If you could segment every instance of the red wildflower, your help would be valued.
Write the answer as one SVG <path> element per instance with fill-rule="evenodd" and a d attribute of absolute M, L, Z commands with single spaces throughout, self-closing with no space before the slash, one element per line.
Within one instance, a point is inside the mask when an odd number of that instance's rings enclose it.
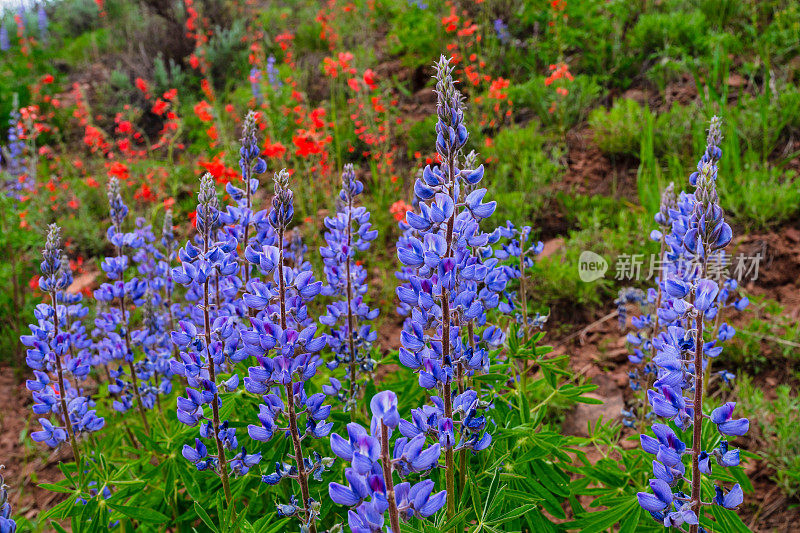
<path fill-rule="evenodd" d="M 403 200 L 399 200 L 394 202 L 390 208 L 390 212 L 398 222 L 405 221 L 407 211 L 413 211 L 413 207 L 409 205 Z"/>
<path fill-rule="evenodd" d="M 204 100 L 203 100 L 194 105 L 194 112 L 201 121 L 205 122 L 209 122 L 213 120 L 213 116 L 211 114 L 212 109 L 210 104 Z"/>

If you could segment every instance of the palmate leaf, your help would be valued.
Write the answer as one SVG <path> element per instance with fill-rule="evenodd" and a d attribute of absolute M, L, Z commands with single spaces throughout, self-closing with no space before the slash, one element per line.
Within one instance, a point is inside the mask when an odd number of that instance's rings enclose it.
<path fill-rule="evenodd" d="M 490 519 L 485 523 L 488 525 L 498 525 L 512 521 L 527 513 L 535 508 L 537 506 L 534 504 L 526 504 L 528 505 L 523 505 L 503 514 L 503 516 L 494 519 Z"/>
<path fill-rule="evenodd" d="M 62 520 L 69 517 L 74 516 L 80 513 L 82 506 L 77 505 L 76 502 L 78 495 L 74 493 L 65 500 L 42 514 L 40 517 L 43 520 L 49 519 Z"/>
<path fill-rule="evenodd" d="M 628 522 L 630 515 L 636 515 L 638 524 L 638 518 L 640 514 L 641 508 L 635 496 L 628 496 L 630 497 L 618 498 L 613 506 L 608 509 L 601 511 L 591 512 L 563 525 L 568 529 L 573 530 L 578 530 L 582 533 L 598 533 L 606 530 L 618 523 Z"/>
<path fill-rule="evenodd" d="M 110 500 L 107 500 L 107 505 L 112 509 L 120 513 L 124 516 L 143 522 L 156 523 L 163 523 L 169 520 L 169 517 L 153 509 L 119 504 Z"/>

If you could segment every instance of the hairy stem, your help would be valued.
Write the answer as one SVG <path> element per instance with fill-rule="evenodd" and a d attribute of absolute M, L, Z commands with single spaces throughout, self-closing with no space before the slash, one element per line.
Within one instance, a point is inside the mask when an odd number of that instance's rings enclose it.
<path fill-rule="evenodd" d="M 67 432 L 77 465 L 80 464 L 80 452 L 78 448 L 76 439 L 67 408 L 66 395 L 66 389 L 64 383 L 62 362 L 58 350 L 54 350 L 57 370 L 57 376 L 59 388 L 59 394 L 61 413 L 64 419 Z M 54 325 L 53 340 L 57 337 L 59 330 L 59 325 L 56 296 L 55 298 L 55 292 L 51 292 L 51 298 L 54 314 Z"/>
<path fill-rule="evenodd" d="M 387 498 L 389 509 L 390 523 L 392 532 L 400 532 L 399 514 L 396 501 L 392 473 L 388 433 L 388 428 L 381 420 L 381 460 L 386 488 Z"/>
<path fill-rule="evenodd" d="M 232 497 L 227 470 L 227 462 L 224 447 L 219 435 L 220 429 L 219 402 L 219 394 L 215 393 L 211 403 L 212 405 L 212 422 L 220 469 L 220 475 L 227 505 L 232 508 L 235 517 L 235 508 Z M 208 365 L 209 379 L 212 383 L 216 385 L 216 373 L 215 364 L 210 350 L 211 340 L 210 300 L 209 295 L 210 289 L 209 285 L 210 279 L 206 278 L 204 285 L 203 305 L 204 325 L 204 334 L 206 342 L 206 348 Z M 204 230 L 204 254 L 207 254 L 209 249 L 209 229 Z"/>
<path fill-rule="evenodd" d="M 701 475 L 699 461 L 702 446 L 703 396 L 703 344 L 704 312 L 698 312 L 695 324 L 696 329 L 694 367 L 694 378 L 695 388 L 693 402 L 694 411 L 692 432 L 693 434 L 692 453 L 691 505 L 699 520 L 701 505 Z M 701 279 L 706 277 L 707 264 L 706 260 L 707 254 L 705 249 L 702 257 L 704 258 Z M 690 528 L 690 533 L 698 533 L 699 527 L 693 524 Z"/>
<path fill-rule="evenodd" d="M 356 389 L 357 385 L 356 374 L 357 369 L 354 333 L 354 319 L 352 307 L 352 298 L 351 259 L 350 254 L 352 239 L 352 198 L 349 198 L 347 208 L 347 238 L 346 242 L 347 254 L 345 267 L 346 271 L 346 292 L 347 314 L 348 345 L 349 347 L 349 389 L 347 402 L 351 417 L 351 421 L 355 421 L 356 413 Z"/>
<path fill-rule="evenodd" d="M 441 291 L 442 325 L 442 365 L 452 365 L 451 357 L 450 334 L 451 316 L 449 290 L 443 287 Z M 447 446 L 445 450 L 446 486 L 448 496 L 447 501 L 447 517 L 452 518 L 455 514 L 455 479 L 453 452 L 453 446 Z M 444 414 L 447 419 L 453 420 L 451 383 L 449 378 L 446 378 L 443 388 Z M 452 254 L 452 248 L 455 213 L 447 219 L 446 234 L 446 253 L 445 257 L 450 258 Z M 453 169 L 454 157 L 449 157 L 448 164 L 449 181 L 451 188 L 450 193 L 455 204 L 455 177 Z M 455 434 L 455 424 L 453 424 Z"/>
<path fill-rule="evenodd" d="M 308 484 L 308 474 L 305 469 L 300 436 L 297 424 L 297 414 L 295 410 L 293 379 L 284 386 L 287 397 L 289 425 L 298 473 L 297 479 L 301 489 L 302 505 L 303 511 L 311 533 L 317 533 L 315 521 L 310 520 L 312 512 L 309 505 L 310 495 Z M 284 253 L 283 248 L 285 230 L 282 226 L 278 231 L 279 260 L 277 265 L 279 282 L 280 316 L 281 328 L 285 329 L 287 325 L 285 294 L 286 287 L 283 272 Z"/>
<path fill-rule="evenodd" d="M 134 364 L 134 353 L 129 331 L 129 324 L 126 318 L 124 301 L 125 299 L 123 295 L 119 301 L 119 308 L 122 314 L 122 318 L 124 322 L 124 329 L 125 333 L 126 353 L 129 354 L 129 358 L 126 357 L 129 370 L 131 374 L 131 378 L 132 384 L 137 401 L 137 406 L 144 426 L 145 434 L 149 436 L 150 430 L 141 395 L 139 388 L 137 375 Z"/>

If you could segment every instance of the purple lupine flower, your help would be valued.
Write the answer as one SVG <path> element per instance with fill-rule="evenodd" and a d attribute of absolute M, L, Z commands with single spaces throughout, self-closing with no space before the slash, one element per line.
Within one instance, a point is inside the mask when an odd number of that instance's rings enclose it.
<path fill-rule="evenodd" d="M 93 333 L 97 350 L 106 364 L 120 363 L 126 366 L 131 382 L 127 382 L 121 367 L 112 377 L 116 382 L 108 390 L 118 396 L 112 407 L 123 412 L 134 406 L 132 398 L 136 398 L 136 406 L 142 420 L 145 432 L 149 433 L 149 425 L 145 411 L 147 407 L 144 397 L 148 389 L 147 385 L 140 382 L 141 361 L 137 361 L 136 348 L 141 336 L 135 336 L 132 330 L 130 306 L 143 307 L 149 287 L 146 280 L 136 277 L 125 281 L 126 274 L 131 265 L 131 254 L 136 254 L 144 246 L 147 235 L 139 228 L 132 232 L 125 232 L 123 228 L 129 210 L 122 197 L 120 183 L 113 175 L 109 180 L 107 191 L 111 224 L 105 234 L 115 249 L 115 255 L 107 257 L 101 262 L 101 268 L 110 280 L 94 291 L 94 299 L 105 307 L 97 314 Z"/>
<path fill-rule="evenodd" d="M 190 240 L 179 252 L 181 266 L 172 270 L 172 280 L 187 287 L 197 300 L 197 312 L 178 322 L 178 329 L 171 332 L 172 342 L 178 347 L 179 359 L 171 361 L 171 371 L 187 379 L 186 397 L 179 397 L 177 401 L 177 416 L 180 421 L 191 426 L 199 425 L 200 438 L 196 438 L 194 447 L 185 444 L 182 454 L 200 470 L 212 469 L 221 479 L 227 505 L 233 505 L 229 479 L 229 468 L 234 475 L 244 474 L 261 458 L 258 454 L 248 457 L 243 448 L 229 464 L 225 451 L 236 453 L 238 446 L 235 429 L 219 417 L 223 392 L 232 392 L 238 385 L 238 379 L 232 367 L 247 356 L 241 345 L 232 316 L 222 308 L 229 303 L 225 298 L 231 293 L 227 288 L 240 269 L 236 252 L 238 243 L 235 236 L 220 230 L 221 218 L 217 196 L 211 175 L 206 173 L 202 178 L 198 198 L 196 225 L 198 233 L 196 247 Z M 213 440 L 215 452 L 210 453 L 202 439 Z M 221 378 L 222 373 L 233 373 L 228 379 Z M 206 416 L 205 405 L 210 407 L 210 417 Z"/>
<path fill-rule="evenodd" d="M 253 67 L 250 71 L 248 78 L 251 85 L 251 91 L 252 95 L 255 100 L 257 105 L 261 105 L 264 101 L 263 94 L 261 91 L 261 80 L 262 76 L 261 72 L 257 67 Z"/>
<path fill-rule="evenodd" d="M 174 312 L 172 298 L 174 284 L 171 278 L 171 264 L 174 259 L 174 235 L 172 235 L 172 211 L 168 211 L 165 217 L 165 225 L 170 226 L 162 231 L 161 245 L 165 245 L 166 255 L 155 246 L 156 238 L 151 227 L 141 218 L 137 218 L 135 232 L 141 245 L 132 253 L 132 260 L 145 286 L 145 292 L 141 306 L 142 318 L 141 328 L 131 330 L 131 345 L 143 352 L 144 358 L 134 364 L 137 377 L 141 380 L 140 391 L 144 406 L 150 410 L 157 405 L 160 410 L 160 396 L 171 393 L 173 373 L 170 364 L 173 355 L 178 356 L 169 334 L 174 326 Z"/>
<path fill-rule="evenodd" d="M 384 391 L 374 395 L 370 402 L 372 419 L 369 432 L 360 425 L 354 422 L 347 425 L 347 439 L 335 434 L 331 434 L 331 450 L 338 456 L 351 464 L 345 470 L 346 485 L 333 482 L 329 484 L 329 495 L 334 502 L 351 508 L 347 515 L 351 531 L 373 533 L 383 531 L 388 512 L 391 531 L 400 531 L 400 520 L 407 521 L 415 516 L 422 519 L 429 517 L 444 506 L 447 498 L 446 490 L 433 494 L 434 484 L 429 478 L 412 485 L 406 481 L 395 485 L 394 474 L 402 478 L 413 472 L 428 472 L 438 465 L 441 449 L 438 443 L 425 448 L 425 435 L 419 434 L 411 438 L 404 436 L 396 438 L 393 449 L 390 444 L 391 431 L 400 424 L 396 394 L 391 391 Z"/>
<path fill-rule="evenodd" d="M 494 27 L 495 33 L 498 39 L 501 43 L 506 44 L 510 41 L 511 37 L 508 28 L 507 24 L 505 24 L 503 20 L 498 18 L 494 22 Z"/>
<path fill-rule="evenodd" d="M 21 115 L 19 111 L 19 102 L 17 94 L 13 94 L 12 107 L 9 116 L 9 127 L 7 137 L 8 143 L 3 149 L 3 155 L 6 162 L 6 170 L 11 178 L 4 184 L 6 194 L 18 200 L 25 191 L 30 191 L 34 185 L 33 176 L 29 176 L 25 141 Z"/>
<path fill-rule="evenodd" d="M 33 412 L 42 416 L 38 419 L 43 429 L 31 433 L 32 440 L 54 447 L 69 440 L 77 459 L 80 453 L 75 440 L 82 434 L 97 431 L 103 427 L 104 419 L 97 416 L 91 399 L 84 396 L 77 384 L 89 374 L 91 367 L 90 344 L 80 320 L 87 314 L 81 303 L 81 296 L 68 294 L 66 290 L 72 281 L 72 273 L 62 255 L 60 228 L 54 224 L 50 224 L 41 265 L 40 289 L 49 295 L 51 303 L 40 303 L 35 310 L 36 323 L 30 326 L 31 334 L 20 336 L 21 343 L 28 348 L 26 362 L 33 371 L 34 379 L 26 381 L 26 388 L 31 391 L 34 402 Z M 58 421 L 54 424 L 48 415 L 54 415 Z"/>
<path fill-rule="evenodd" d="M 279 72 L 275 65 L 276 61 L 274 56 L 270 55 L 267 60 L 267 65 L 266 69 L 269 83 L 273 88 L 277 89 L 281 87 L 283 83 L 281 81 Z"/>
<path fill-rule="evenodd" d="M 5 23 L 1 23 L 0 26 L 0 51 L 4 52 L 9 50 L 10 46 L 9 35 L 7 27 Z"/>
<path fill-rule="evenodd" d="M 375 362 L 370 355 L 371 346 L 378 334 L 367 322 L 376 318 L 380 310 L 370 308 L 363 300 L 368 288 L 366 282 L 367 270 L 356 261 L 356 252 L 366 251 L 377 236 L 377 231 L 371 229 L 370 214 L 364 207 L 355 205 L 355 199 L 363 190 L 363 184 L 356 178 L 353 166 L 349 164 L 344 168 L 336 215 L 325 219 L 325 225 L 328 230 L 325 234 L 326 246 L 320 248 L 327 283 L 322 290 L 323 295 L 338 298 L 328 306 L 326 314 L 319 321 L 332 329 L 327 341 L 334 354 L 334 360 L 327 365 L 333 370 L 340 365 L 345 366 L 345 378 L 349 383 L 347 391 L 342 391 L 341 399 L 345 404 L 345 411 L 355 412 L 360 385 L 359 376 L 373 372 Z"/>
<path fill-rule="evenodd" d="M 315 280 L 310 267 L 303 266 L 300 250 L 293 250 L 295 262 L 301 262 L 298 268 L 289 268 L 284 261 L 288 226 L 293 218 L 293 193 L 289 186 L 289 175 L 285 169 L 275 174 L 272 207 L 266 219 L 275 235 L 275 245 L 255 242 L 246 248 L 245 257 L 261 275 L 272 279 L 265 282 L 259 276 L 248 281 L 243 299 L 250 310 L 250 328 L 242 331 L 241 336 L 245 351 L 256 358 L 257 366 L 250 367 L 244 382 L 246 391 L 262 396 L 263 402 L 259 407 L 258 424 L 248 425 L 248 433 L 254 440 L 269 441 L 278 430 L 278 420 L 284 420 L 294 448 L 295 466 L 277 465 L 275 473 L 263 476 L 262 481 L 274 485 L 285 477 L 296 479 L 300 487 L 302 500 L 299 506 L 295 500 L 277 506 L 281 516 L 299 516 L 303 527 L 315 532 L 319 504 L 310 497 L 308 486 L 309 476 L 320 481 L 323 471 L 333 462 L 316 454 L 304 458 L 301 439 L 328 437 L 334 423 L 326 422 L 332 407 L 324 405 L 325 393 L 319 393 L 307 396 L 304 384 L 313 377 L 323 360 L 317 354 L 327 343 L 326 335 L 317 335 L 317 326 L 309 315 L 307 304 L 322 291 L 322 283 Z M 301 426 L 303 416 L 306 422 Z"/>
<path fill-rule="evenodd" d="M 39 4 L 37 12 L 37 19 L 39 34 L 40 38 L 43 43 L 47 43 L 48 37 L 48 17 L 43 4 Z"/>
<path fill-rule="evenodd" d="M 719 281 L 708 278 L 712 268 L 724 260 L 724 249 L 733 236 L 719 204 L 716 188 L 717 162 L 721 156 L 719 119 L 713 117 L 709 131 L 707 148 L 689 181 L 696 189 L 694 195 L 683 193 L 674 198 L 671 188 L 665 191 L 656 221 L 662 227 L 651 236 L 661 242 L 662 267 L 657 286 L 654 317 L 631 320 L 640 329 L 633 344 L 647 350 L 636 352 L 630 361 L 655 365 L 654 382 L 646 394 L 654 416 L 671 419 L 677 429 L 693 429 L 691 445 L 683 443 L 669 425 L 657 423 L 652 428 L 655 438 L 642 434 L 642 449 L 656 456 L 652 469 L 656 478 L 650 484 L 656 496 L 639 492 L 640 505 L 666 526 L 698 525 L 701 507 L 710 503 L 700 501 L 701 476 L 711 474 L 713 458 L 722 467 L 739 465 L 739 451 L 731 449 L 725 440 L 711 453 L 701 449 L 701 428 L 704 394 L 712 359 L 722 353 L 720 343 L 731 338 L 736 332 L 724 322 L 713 334 L 713 340 L 707 342 L 703 336 L 705 322 L 717 319 L 722 308 L 739 304 L 731 294 L 738 288 L 733 280 Z M 722 436 L 741 436 L 749 429 L 748 419 L 733 419 L 734 401 L 713 410 L 710 417 Z M 737 484 L 726 496 L 718 486 L 714 504 L 733 509 L 742 501 L 741 489 Z M 680 490 L 686 479 L 691 488 L 689 497 Z"/>
<path fill-rule="evenodd" d="M 742 490 L 739 484 L 735 484 L 730 491 L 725 494 L 721 488 L 715 485 L 715 492 L 714 503 L 723 507 L 734 510 L 738 508 L 738 506 L 742 504 L 744 495 Z"/>
<path fill-rule="evenodd" d="M 493 213 L 497 202 L 484 202 L 486 189 L 473 189 L 483 178 L 484 167 L 475 165 L 475 155 L 464 159 L 462 151 L 469 136 L 463 120 L 462 96 L 455 88 L 450 60 L 442 57 L 436 66 L 437 121 L 436 128 L 436 147 L 441 165 L 426 166 L 414 186 L 419 211 L 409 211 L 405 218 L 411 228 L 398 247 L 398 258 L 405 268 L 401 275 L 408 282 L 397 289 L 398 298 L 411 309 L 401 334 L 400 361 L 418 373 L 420 386 L 438 391 L 440 395 L 431 397 L 435 405 L 435 423 L 428 424 L 425 435 L 435 439 L 445 446 L 447 491 L 449 495 L 448 515 L 452 516 L 457 498 L 455 494 L 453 452 L 462 449 L 462 462 L 466 461 L 465 450 L 479 451 L 487 446 L 492 439 L 485 434 L 485 423 L 472 423 L 485 420 L 476 413 L 488 407 L 467 387 L 466 380 L 475 373 L 488 371 L 488 341 L 502 341 L 502 335 L 482 335 L 476 328 L 485 326 L 486 310 L 499 306 L 499 293 L 504 290 L 508 279 L 503 268 L 487 247 L 499 238 L 499 230 L 487 235 L 480 228 L 481 221 Z"/>
<path fill-rule="evenodd" d="M 8 500 L 7 486 L 1 473 L 0 474 L 0 533 L 15 533 L 17 530 L 17 525 L 14 519 L 11 518 L 11 506 Z M 6 467 L 4 465 L 0 465 L 0 471 Z"/>
<path fill-rule="evenodd" d="M 542 253 L 544 245 L 541 241 L 529 243 L 532 229 L 529 225 L 518 228 L 511 222 L 507 221 L 505 226 L 498 227 L 499 236 L 507 241 L 494 251 L 495 257 L 503 262 L 502 267 L 505 276 L 510 280 L 515 279 L 519 281 L 519 287 L 518 291 L 507 289 L 502 291 L 502 297 L 497 308 L 504 314 L 513 314 L 516 323 L 520 326 L 517 335 L 521 338 L 529 336 L 531 331 L 543 328 L 549 316 L 538 313 L 529 314 L 526 290 L 526 270 L 534 266 L 534 257 Z"/>

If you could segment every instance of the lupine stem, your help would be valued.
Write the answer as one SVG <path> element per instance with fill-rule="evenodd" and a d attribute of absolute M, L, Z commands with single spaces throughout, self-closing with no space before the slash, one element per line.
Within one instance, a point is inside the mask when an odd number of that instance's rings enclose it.
<path fill-rule="evenodd" d="M 381 460 L 386 488 L 386 496 L 389 508 L 388 507 L 392 532 L 400 532 L 399 514 L 396 501 L 392 475 L 391 460 L 389 446 L 388 429 L 382 420 L 380 426 L 381 433 L 380 437 L 381 441 Z"/>
<path fill-rule="evenodd" d="M 285 386 L 287 397 L 289 425 L 298 473 L 297 479 L 301 489 L 302 507 L 311 533 L 317 533 L 316 524 L 311 520 L 312 512 L 309 505 L 310 495 L 308 484 L 308 476 L 306 472 L 301 443 L 297 422 L 294 400 L 294 381 L 290 380 Z M 278 240 L 279 260 L 277 265 L 279 281 L 280 320 L 282 329 L 287 328 L 285 293 L 286 287 L 283 272 L 284 253 L 283 248 L 285 230 L 282 226 L 278 231 Z"/>
<path fill-rule="evenodd" d="M 356 415 L 356 388 L 357 384 L 356 379 L 356 357 L 354 337 L 354 319 L 352 309 L 352 290 L 351 267 L 350 252 L 352 240 L 352 196 L 348 195 L 347 216 L 347 236 L 346 247 L 347 251 L 346 264 L 346 284 L 347 318 L 348 341 L 350 354 L 349 361 L 349 370 L 350 382 L 347 403 L 353 402 L 349 405 L 351 421 L 355 421 Z"/>
<path fill-rule="evenodd" d="M 522 307 L 523 319 L 523 338 L 526 343 L 528 339 L 528 317 L 527 302 L 526 287 L 525 266 L 524 260 L 525 256 L 524 246 L 527 239 L 523 239 L 522 235 L 520 235 L 520 257 L 519 261 L 520 275 L 520 302 Z M 524 360 L 523 363 L 524 370 L 527 374 L 527 364 Z"/>
<path fill-rule="evenodd" d="M 219 404 L 219 395 L 216 391 L 212 400 L 212 414 L 213 418 L 212 422 L 220 469 L 220 475 L 227 505 L 231 508 L 234 516 L 236 513 L 233 501 L 228 477 L 226 456 L 223 444 L 220 439 L 219 435 L 220 427 Z M 204 334 L 206 341 L 206 345 L 209 379 L 216 387 L 216 377 L 215 364 L 210 350 L 211 340 L 211 326 L 209 304 L 209 294 L 210 290 L 209 285 L 210 279 L 206 278 L 204 282 L 204 300 L 203 304 L 204 326 Z M 204 235 L 204 255 L 208 255 L 209 245 L 209 234 L 210 228 L 205 228 Z"/>
<path fill-rule="evenodd" d="M 701 475 L 699 461 L 702 446 L 703 396 L 703 343 L 704 313 L 699 311 L 696 319 L 695 356 L 694 360 L 695 384 L 693 403 L 693 423 L 691 499 L 692 507 L 699 520 L 701 504 Z M 707 266 L 706 250 L 703 250 L 703 262 L 701 278 L 705 278 Z M 690 533 L 698 533 L 698 526 L 693 524 L 690 528 Z"/>
<path fill-rule="evenodd" d="M 124 296 L 119 299 L 119 307 L 125 323 L 125 333 L 126 353 L 129 354 L 130 359 L 127 361 L 129 369 L 131 373 L 132 384 L 137 401 L 137 406 L 144 425 L 145 434 L 149 436 L 150 430 L 138 385 L 138 380 L 133 361 L 134 354 L 129 333 L 129 326 L 125 317 Z"/>
<path fill-rule="evenodd" d="M 450 312 L 449 291 L 443 287 L 441 299 L 442 317 L 442 358 L 443 364 L 451 364 L 450 357 L 450 323 L 451 319 Z M 455 493 L 453 447 L 449 444 L 445 450 L 445 457 L 447 501 L 447 517 L 452 518 L 455 514 Z M 444 414 L 447 419 L 453 420 L 451 381 L 446 377 L 443 387 Z M 448 218 L 446 229 L 446 257 L 450 258 L 452 254 L 452 246 L 454 226 L 454 214 Z M 448 161 L 449 184 L 451 188 L 450 193 L 455 204 L 455 177 L 453 167 L 455 158 L 451 156 Z"/>
<path fill-rule="evenodd" d="M 692 460 L 692 482 L 691 499 L 693 508 L 698 517 L 700 517 L 701 485 L 701 475 L 699 463 L 699 458 L 701 451 L 702 425 L 703 375 L 702 361 L 703 353 L 703 313 L 699 313 L 696 319 L 695 362 L 694 360 L 695 377 L 694 406 L 693 435 Z M 697 533 L 698 529 L 697 525 L 692 525 L 689 533 Z"/>
<path fill-rule="evenodd" d="M 310 494 L 308 486 L 308 474 L 306 473 L 301 444 L 296 418 L 293 389 L 293 381 L 285 385 L 288 402 L 290 434 L 291 433 L 296 462 L 298 470 L 298 474 L 297 478 L 300 485 L 303 502 L 303 508 L 307 522 L 311 515 L 311 510 L 309 506 Z M 311 533 L 316 533 L 316 526 L 314 522 L 310 520 L 310 529 Z"/>
<path fill-rule="evenodd" d="M 76 464 L 80 464 L 80 452 L 78 448 L 76 439 L 67 408 L 66 395 L 61 358 L 57 350 L 54 350 L 55 355 L 59 388 L 60 407 L 65 423 L 70 442 L 76 462 Z M 53 340 L 57 337 L 59 329 L 58 313 L 55 292 L 51 292 L 51 298 L 54 314 L 54 325 Z"/>

